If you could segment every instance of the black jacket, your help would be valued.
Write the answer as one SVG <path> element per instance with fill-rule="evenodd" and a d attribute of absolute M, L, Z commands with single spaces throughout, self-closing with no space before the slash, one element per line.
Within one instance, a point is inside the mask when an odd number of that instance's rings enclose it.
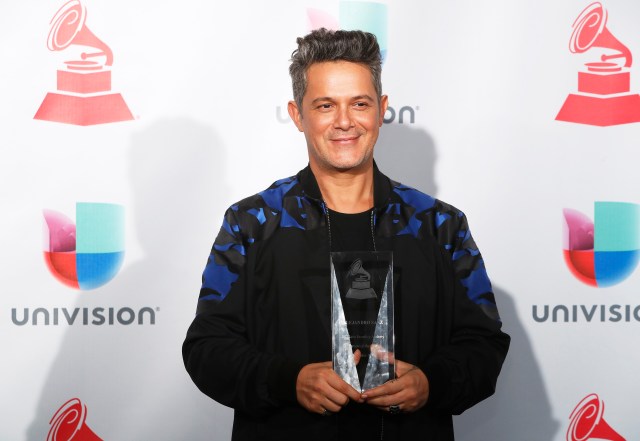
<path fill-rule="evenodd" d="M 229 207 L 205 269 L 196 315 L 182 347 L 185 367 L 200 390 L 215 400 L 235 409 L 233 440 L 274 440 L 403 439 L 454 440 L 451 414 L 458 414 L 492 394 L 509 345 L 509 337 L 503 331 L 482 258 L 469 232 L 465 215 L 455 208 L 418 191 L 390 180 L 374 168 L 375 230 L 376 249 L 393 251 L 394 265 L 396 358 L 421 367 L 430 382 L 429 402 L 415 413 L 392 416 L 364 404 L 351 403 L 335 415 L 324 417 L 308 412 L 296 402 L 296 376 L 305 364 L 331 360 L 330 288 L 329 249 L 325 210 L 315 178 L 308 167 L 295 176 L 275 182 L 270 188 Z"/>

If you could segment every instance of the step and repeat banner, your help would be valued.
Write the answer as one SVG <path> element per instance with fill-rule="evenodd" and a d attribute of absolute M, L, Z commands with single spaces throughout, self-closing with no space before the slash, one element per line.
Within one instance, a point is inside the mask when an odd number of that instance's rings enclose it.
<path fill-rule="evenodd" d="M 457 440 L 631 440 L 640 438 L 640 385 L 636 373 L 640 363 L 640 274 L 636 271 L 640 250 L 640 67 L 640 3 L 626 0 L 511 1 L 507 0 L 395 1 L 298 0 L 218 2 L 187 0 L 178 3 L 141 0 L 41 0 L 4 3 L 0 17 L 0 200 L 3 212 L 0 233 L 0 340 L 3 364 L 0 368 L 0 441 L 230 440 L 232 412 L 199 393 L 182 366 L 181 343 L 194 314 L 203 269 L 226 207 L 307 165 L 305 140 L 288 118 L 286 105 L 291 96 L 288 66 L 296 38 L 317 27 L 363 29 L 377 34 L 384 54 L 383 87 L 390 103 L 376 150 L 378 165 L 389 176 L 464 209 L 491 276 L 506 331 L 512 335 L 512 345 L 495 396 L 455 418 Z"/>

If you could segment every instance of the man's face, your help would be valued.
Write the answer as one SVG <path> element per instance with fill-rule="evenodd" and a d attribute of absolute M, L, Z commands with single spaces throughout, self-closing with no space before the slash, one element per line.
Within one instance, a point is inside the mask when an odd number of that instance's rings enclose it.
<path fill-rule="evenodd" d="M 299 130 L 304 132 L 307 143 L 310 163 L 313 169 L 323 169 L 328 172 L 337 171 L 344 171 L 363 168 L 371 163 L 373 156 L 373 151 L 387 106 L 387 97 L 383 96 L 379 103 L 369 70 L 365 65 L 344 61 L 315 63 L 307 69 L 307 89 L 302 101 L 302 109 L 298 108 L 295 102 L 289 102 L 288 109 L 291 117 Z"/>

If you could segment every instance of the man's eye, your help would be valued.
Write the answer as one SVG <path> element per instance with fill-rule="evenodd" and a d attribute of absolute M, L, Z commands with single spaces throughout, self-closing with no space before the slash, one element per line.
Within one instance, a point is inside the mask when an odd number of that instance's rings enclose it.
<path fill-rule="evenodd" d="M 319 109 L 326 110 L 330 109 L 332 107 L 330 103 L 329 105 L 328 103 L 326 104 L 320 104 L 318 107 Z"/>
<path fill-rule="evenodd" d="M 368 106 L 368 103 L 364 102 L 356 102 L 355 105 L 355 107 L 362 108 L 364 108 Z"/>

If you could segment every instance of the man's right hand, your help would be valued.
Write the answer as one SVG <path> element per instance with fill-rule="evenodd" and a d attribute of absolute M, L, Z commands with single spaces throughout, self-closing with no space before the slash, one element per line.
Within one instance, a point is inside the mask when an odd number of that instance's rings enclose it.
<path fill-rule="evenodd" d="M 334 413 L 339 412 L 351 400 L 363 403 L 361 394 L 339 377 L 333 369 L 332 362 L 326 362 L 309 364 L 302 368 L 297 378 L 296 386 L 297 398 L 298 402 L 306 409 L 311 412 L 327 416 L 327 412 Z M 359 358 L 359 351 L 356 351 L 355 357 L 356 365 Z"/>

